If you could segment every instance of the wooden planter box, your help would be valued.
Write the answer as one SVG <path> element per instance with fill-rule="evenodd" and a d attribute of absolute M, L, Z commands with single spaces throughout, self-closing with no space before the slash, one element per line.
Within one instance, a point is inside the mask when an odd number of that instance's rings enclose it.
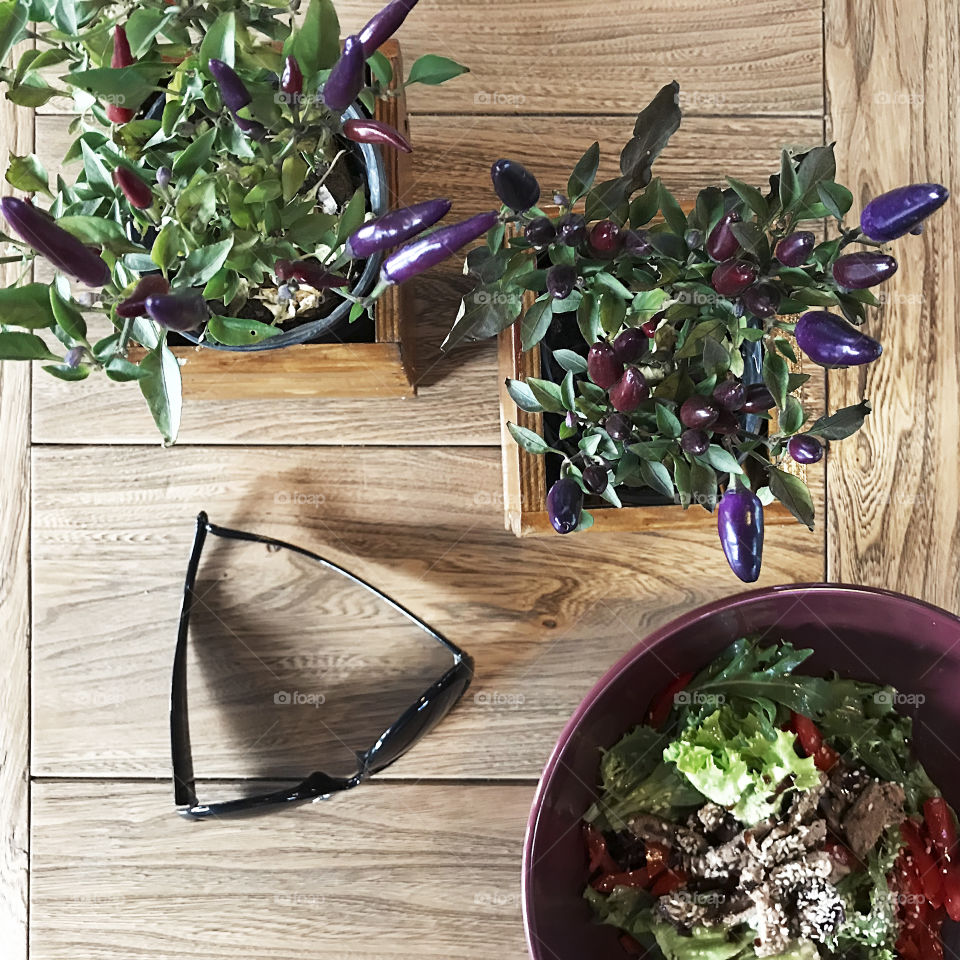
<path fill-rule="evenodd" d="M 256 397 L 274 398 L 293 397 L 409 397 L 415 395 L 414 354 L 414 328 L 409 284 L 388 288 L 374 308 L 375 340 L 371 342 L 295 345 L 274 350 L 239 352 L 212 349 L 192 345 L 172 346 L 173 353 L 181 359 L 184 397 L 222 399 Z M 392 149 L 383 149 L 390 205 L 394 207 L 403 195 L 409 169 L 408 155 Z M 376 103 L 376 119 L 388 123 L 409 137 L 409 122 L 402 86 L 397 96 Z M 399 43 L 391 38 L 380 50 L 392 62 L 395 87 L 404 74 Z"/>
<path fill-rule="evenodd" d="M 543 415 L 520 410 L 509 396 L 504 380 L 541 376 L 540 349 L 536 348 L 525 352 L 521 350 L 519 322 L 498 334 L 498 367 L 500 382 L 501 443 L 504 492 L 505 527 L 519 537 L 555 535 L 546 510 L 547 483 L 545 458 L 525 452 L 515 441 L 505 425 L 509 421 L 539 433 L 543 427 Z M 637 532 L 678 529 L 716 530 L 716 515 L 695 504 L 686 509 L 679 505 L 615 507 L 597 498 L 597 503 L 588 506 L 595 522 L 587 531 Z M 796 519 L 778 502 L 764 509 L 764 519 L 767 526 L 797 524 Z M 791 463 L 789 470 L 806 480 L 805 468 Z M 802 360 L 795 371 L 802 372 Z"/>

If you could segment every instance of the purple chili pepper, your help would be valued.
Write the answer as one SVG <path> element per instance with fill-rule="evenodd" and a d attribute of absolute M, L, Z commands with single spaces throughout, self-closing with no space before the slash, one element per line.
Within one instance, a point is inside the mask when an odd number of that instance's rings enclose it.
<path fill-rule="evenodd" d="M 823 458 L 824 450 L 822 443 L 815 437 L 809 434 L 791 436 L 787 445 L 788 453 L 795 462 L 802 464 L 811 464 L 819 462 Z"/>
<path fill-rule="evenodd" d="M 363 47 L 363 54 L 365 59 L 373 55 L 383 43 L 397 31 L 418 0 L 393 0 L 372 17 L 362 29 L 358 35 Z"/>
<path fill-rule="evenodd" d="M 580 523 L 583 504 L 583 491 L 577 482 L 571 477 L 562 477 L 551 486 L 547 496 L 547 510 L 551 524 L 558 534 L 567 534 L 573 532 Z"/>
<path fill-rule="evenodd" d="M 148 297 L 163 295 L 169 293 L 169 283 L 160 273 L 144 275 L 139 281 L 129 297 L 117 304 L 116 311 L 117 315 L 124 318 L 129 318 L 143 316 L 146 312 L 146 301 Z"/>
<path fill-rule="evenodd" d="M 374 254 L 398 245 L 413 237 L 440 220 L 448 213 L 452 203 L 446 199 L 438 198 L 393 211 L 364 224 L 349 237 L 346 246 L 347 254 L 354 259 L 366 259 Z"/>
<path fill-rule="evenodd" d="M 162 295 L 154 295 L 146 297 L 145 306 L 146 312 L 151 319 L 162 327 L 179 332 L 194 330 L 209 317 L 206 302 L 200 294 L 190 290 Z"/>
<path fill-rule="evenodd" d="M 56 224 L 50 215 L 36 208 L 32 204 L 17 198 L 7 197 L 0 200 L 0 211 L 16 233 L 39 254 L 48 260 L 59 270 L 92 287 L 100 287 L 109 282 L 111 275 L 110 268 L 97 252 Z"/>
<path fill-rule="evenodd" d="M 814 362 L 825 367 L 844 367 L 860 365 L 876 360 L 882 354 L 882 344 L 863 333 L 843 318 L 825 311 L 811 311 L 802 316 L 795 326 L 795 334 L 799 348 Z"/>
<path fill-rule="evenodd" d="M 935 183 L 919 183 L 900 187 L 880 195 L 869 202 L 862 212 L 860 222 L 861 230 L 867 237 L 880 242 L 888 242 L 913 231 L 923 220 L 942 206 L 950 196 L 946 187 Z"/>
<path fill-rule="evenodd" d="M 440 229 L 401 248 L 386 259 L 381 270 L 382 279 L 389 283 L 400 283 L 430 268 L 491 229 L 498 221 L 498 211 L 490 211 Z"/>
<path fill-rule="evenodd" d="M 761 570 L 764 533 L 763 509 L 759 498 L 750 490 L 741 487 L 733 480 L 722 497 L 718 509 L 718 533 L 724 553 L 733 572 L 744 582 L 756 582 Z"/>
<path fill-rule="evenodd" d="M 230 112 L 235 115 L 242 108 L 250 103 L 252 99 L 251 95 L 238 75 L 229 65 L 218 59 L 209 59 L 208 64 L 211 73 L 216 81 L 224 104 Z"/>
<path fill-rule="evenodd" d="M 886 254 L 871 252 L 857 252 L 839 256 L 833 263 L 832 272 L 835 280 L 839 286 L 849 289 L 862 289 L 877 285 L 892 276 L 897 271 L 898 265 L 895 258 Z"/>
<path fill-rule="evenodd" d="M 325 105 L 331 110 L 341 114 L 354 102 L 363 86 L 365 71 L 365 58 L 363 46 L 358 36 L 352 35 L 345 39 L 343 49 L 340 57 L 333 67 L 323 88 L 323 97 Z"/>

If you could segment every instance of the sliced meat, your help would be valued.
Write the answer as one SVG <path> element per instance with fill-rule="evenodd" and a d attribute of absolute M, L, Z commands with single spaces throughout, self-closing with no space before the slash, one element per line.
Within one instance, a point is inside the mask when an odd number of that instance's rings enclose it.
<path fill-rule="evenodd" d="M 676 842 L 677 827 L 661 818 L 648 814 L 638 814 L 627 822 L 627 829 L 637 837 L 646 842 L 652 841 L 671 848 Z"/>
<path fill-rule="evenodd" d="M 902 821 L 905 796 L 903 788 L 898 783 L 871 781 L 850 807 L 843 819 L 842 825 L 849 847 L 857 857 L 864 859 L 888 826 Z"/>

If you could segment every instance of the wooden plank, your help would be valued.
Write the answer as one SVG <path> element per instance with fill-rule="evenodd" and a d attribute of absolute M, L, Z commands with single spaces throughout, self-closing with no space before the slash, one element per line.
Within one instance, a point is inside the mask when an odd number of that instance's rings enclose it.
<path fill-rule="evenodd" d="M 417 378 L 419 397 L 406 408 L 393 399 L 330 403 L 324 399 L 191 401 L 186 404 L 179 443 L 339 443 L 432 444 L 442 430 L 445 444 L 498 444 L 499 434 L 495 346 L 488 343 L 458 349 L 449 356 L 440 356 L 438 347 L 455 317 L 460 296 L 468 286 L 455 257 L 449 264 L 415 280 L 409 292 L 414 299 L 418 345 Z M 416 149 L 407 203 L 445 194 L 456 200 L 453 216 L 460 217 L 490 207 L 494 199 L 488 175 L 490 161 L 505 152 L 530 165 L 541 178 L 545 192 L 562 186 L 585 144 L 598 137 L 605 145 L 603 176 L 615 172 L 618 146 L 631 130 L 626 118 L 463 118 L 454 124 L 447 117 L 419 117 L 412 124 Z M 690 118 L 657 169 L 685 200 L 706 183 L 717 181 L 726 169 L 745 179 L 762 182 L 771 168 L 779 143 L 814 143 L 823 139 L 818 120 Z M 155 443 L 156 430 L 135 388 L 96 376 L 80 384 L 66 384 L 45 375 L 35 377 L 33 438 L 38 442 Z M 38 120 L 40 158 L 54 168 L 67 140 L 65 118 L 45 117 Z M 575 135 L 560 140 L 562 123 L 573 124 Z"/>
<path fill-rule="evenodd" d="M 5 960 L 25 960 L 27 955 L 29 840 L 30 592 L 29 551 L 30 501 L 30 363 L 0 362 L 0 448 L 3 452 L 3 469 L 0 479 L 0 653 L 4 668 L 0 674 L 0 934 Z M 33 113 L 4 100 L 0 100 L 0 158 L 31 153 L 34 145 Z M 0 265 L 0 286 L 15 280 L 18 273 L 12 266 Z M 19 45 L 10 56 L 17 59 L 28 45 Z M 4 182 L 2 193 L 9 196 L 14 191 Z"/>
<path fill-rule="evenodd" d="M 956 306 L 960 293 L 960 210 L 955 196 L 929 223 L 922 237 L 906 237 L 892 246 L 901 263 L 898 274 L 881 289 L 886 302 L 881 311 L 872 311 L 866 330 L 884 343 L 884 355 L 872 365 L 831 375 L 830 407 L 854 403 L 865 393 L 874 405 L 865 429 L 854 438 L 835 444 L 828 472 L 829 516 L 829 572 L 832 579 L 882 586 L 916 595 L 953 610 L 960 610 L 960 569 L 955 561 L 960 543 L 960 458 L 960 327 Z M 854 2 L 826 0 L 826 74 L 832 135 L 838 142 L 839 179 L 858 188 L 852 222 L 861 203 L 871 196 L 904 183 L 930 180 L 956 186 L 960 125 L 955 107 L 960 93 L 960 7 L 946 3 L 910 4 L 889 0 Z"/>
<path fill-rule="evenodd" d="M 206 508 L 216 523 L 261 531 L 322 553 L 376 584 L 475 656 L 476 685 L 448 720 L 388 772 L 391 777 L 535 777 L 568 715 L 605 668 L 653 629 L 684 610 L 740 589 L 711 532 L 608 534 L 520 540 L 502 528 L 500 452 L 494 448 L 357 448 L 321 456 L 311 447 L 177 447 L 173 448 L 51 447 L 34 449 L 34 774 L 41 776 L 169 776 L 167 715 L 171 664 L 184 571 L 197 511 Z M 301 572 L 288 577 L 246 566 L 217 588 L 234 590 L 235 602 L 218 601 L 229 629 L 197 651 L 192 667 L 192 724 L 198 776 L 291 776 L 323 761 L 342 740 L 354 746 L 396 703 L 362 715 L 333 715 L 342 691 L 353 691 L 365 710 L 370 693 L 421 685 L 428 667 L 411 655 L 406 635 L 356 619 L 356 630 L 331 639 L 318 635 L 317 603 L 346 595 Z M 822 578 L 822 540 L 799 525 L 770 530 L 761 585 Z M 324 693 L 330 712 L 277 710 L 273 697 L 279 690 Z M 343 598 L 343 610 L 358 619 L 367 608 Z M 644 557 L 644 576 L 638 576 L 634 558 Z M 251 661 L 252 649 L 271 670 Z"/>
<path fill-rule="evenodd" d="M 603 3 L 574 3 L 569 0 L 496 0 L 468 5 L 460 0 L 422 0 L 399 32 L 408 64 L 425 52 L 453 57 L 472 71 L 438 88 L 413 85 L 409 92 L 412 113 L 633 114 L 668 80 L 679 80 L 687 111 L 698 114 L 822 114 L 822 10 L 819 0 L 805 0 L 787 5 L 771 0 L 730 0 L 721 7 L 702 0 L 613 0 Z M 337 5 L 344 32 L 359 29 L 380 4 L 380 0 L 346 0 Z"/>
<path fill-rule="evenodd" d="M 519 858 L 533 785 L 488 786 L 369 784 L 325 802 L 260 817 L 198 825 L 185 822 L 172 812 L 168 788 L 160 783 L 36 783 L 35 789 L 31 951 L 32 960 L 233 960 L 276 960 L 307 955 L 332 960 L 488 959 L 493 942 L 500 957 L 519 960 L 526 954 L 520 917 Z"/>

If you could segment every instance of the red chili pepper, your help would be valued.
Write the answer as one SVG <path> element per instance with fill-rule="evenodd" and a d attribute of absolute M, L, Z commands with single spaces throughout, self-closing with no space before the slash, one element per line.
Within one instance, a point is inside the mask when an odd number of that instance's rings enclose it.
<path fill-rule="evenodd" d="M 676 695 L 688 686 L 694 675 L 691 671 L 679 675 L 664 688 L 660 693 L 655 696 L 648 709 L 646 720 L 647 724 L 657 729 L 662 727 L 674 705 Z"/>
<path fill-rule="evenodd" d="M 117 315 L 124 318 L 138 317 L 146 314 L 146 297 L 168 294 L 170 288 L 167 280 L 159 273 L 144 275 L 139 281 L 130 296 L 117 304 L 116 311 Z"/>
<path fill-rule="evenodd" d="M 294 56 L 287 56 L 285 60 L 285 65 L 281 76 L 280 85 L 283 92 L 290 96 L 295 96 L 301 94 L 303 87 L 303 75 L 298 62 Z"/>
<path fill-rule="evenodd" d="M 939 866 L 930 848 L 928 840 L 923 836 L 919 827 L 914 821 L 907 819 L 901 825 L 901 832 L 913 859 L 924 894 L 933 907 L 938 908 L 942 906 L 944 901 L 944 891 Z"/>
<path fill-rule="evenodd" d="M 960 921 L 960 874 L 955 864 L 947 864 L 942 868 L 940 879 L 944 895 L 943 904 L 952 921 Z"/>
<path fill-rule="evenodd" d="M 406 153 L 412 152 L 412 146 L 402 134 L 390 125 L 376 120 L 360 119 L 352 119 L 345 122 L 343 126 L 345 138 L 354 142 L 387 145 Z"/>
<path fill-rule="evenodd" d="M 113 171 L 113 180 L 133 207 L 140 209 L 145 209 L 151 206 L 153 202 L 153 193 L 150 187 L 136 174 L 126 167 L 120 166 Z"/>
<path fill-rule="evenodd" d="M 839 760 L 839 753 L 823 741 L 822 734 L 810 718 L 795 712 L 791 712 L 791 728 L 796 733 L 802 749 L 807 756 L 814 759 L 815 765 L 818 769 L 827 772 L 833 768 Z"/>
<path fill-rule="evenodd" d="M 592 881 L 591 886 L 599 892 L 610 893 L 616 887 L 621 886 L 644 889 L 650 884 L 650 876 L 645 867 L 639 869 L 603 875 Z"/>
<path fill-rule="evenodd" d="M 681 870 L 668 869 L 656 880 L 652 888 L 651 893 L 654 897 L 659 897 L 669 893 L 686 885 L 688 879 L 686 874 Z"/>
<path fill-rule="evenodd" d="M 114 70 L 130 66 L 136 62 L 133 57 L 124 26 L 118 25 L 114 29 L 113 48 L 111 66 Z M 124 124 L 134 119 L 135 110 L 109 103 L 106 107 L 106 114 L 111 123 Z"/>
<path fill-rule="evenodd" d="M 316 289 L 337 288 L 346 286 L 350 283 L 347 278 L 324 270 L 322 264 L 317 260 L 306 259 L 291 262 L 279 261 L 274 269 L 282 269 L 299 282 L 307 284 Z"/>
<path fill-rule="evenodd" d="M 949 863 L 956 855 L 957 837 L 957 829 L 953 811 L 942 797 L 933 797 L 926 801 L 923 809 L 924 817 L 930 837 L 940 857 Z"/>
<path fill-rule="evenodd" d="M 646 955 L 646 950 L 637 940 L 628 934 L 620 934 L 619 941 L 623 949 L 629 956 L 642 957 Z"/>
<path fill-rule="evenodd" d="M 588 870 L 591 877 L 599 871 L 603 874 L 613 874 L 621 872 L 621 869 L 609 853 L 605 839 L 602 833 L 590 824 L 583 824 L 583 836 L 589 860 Z"/>

